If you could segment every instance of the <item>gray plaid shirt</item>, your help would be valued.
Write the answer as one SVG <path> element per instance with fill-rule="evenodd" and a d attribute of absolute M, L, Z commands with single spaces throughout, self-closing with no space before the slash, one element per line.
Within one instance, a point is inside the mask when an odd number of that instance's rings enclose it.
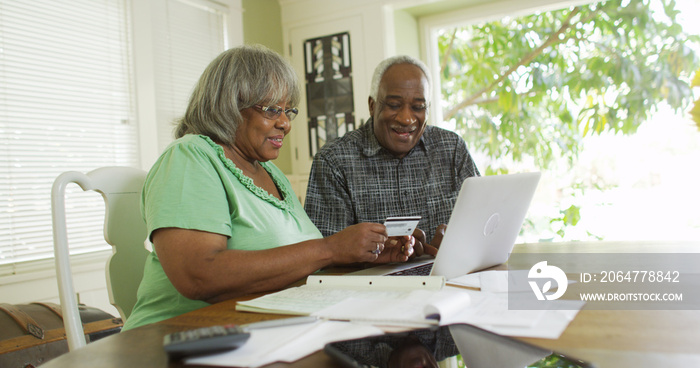
<path fill-rule="evenodd" d="M 304 209 L 324 236 L 329 236 L 351 225 L 363 222 L 383 223 L 387 216 L 422 216 L 419 226 L 425 233 L 430 242 L 438 225 L 447 223 L 462 183 L 467 177 L 480 175 L 463 139 L 453 132 L 433 126 L 427 126 L 418 144 L 402 159 L 396 158 L 379 144 L 373 132 L 373 122 L 371 118 L 363 126 L 324 146 L 315 156 L 311 170 Z"/>

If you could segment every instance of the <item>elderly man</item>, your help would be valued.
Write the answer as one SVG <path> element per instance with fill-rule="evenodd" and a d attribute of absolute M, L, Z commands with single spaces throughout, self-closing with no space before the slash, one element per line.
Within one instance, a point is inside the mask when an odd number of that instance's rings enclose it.
<path fill-rule="evenodd" d="M 368 101 L 371 118 L 361 127 L 326 145 L 315 156 L 311 170 L 305 205 L 305 210 L 324 236 L 333 234 L 349 225 L 364 222 L 383 222 L 388 216 L 422 216 L 415 234 L 415 256 L 425 253 L 435 255 L 462 183 L 467 177 L 478 176 L 479 172 L 462 138 L 453 132 L 427 125 L 430 89 L 429 71 L 421 61 L 407 56 L 397 56 L 382 61 L 375 70 Z"/>

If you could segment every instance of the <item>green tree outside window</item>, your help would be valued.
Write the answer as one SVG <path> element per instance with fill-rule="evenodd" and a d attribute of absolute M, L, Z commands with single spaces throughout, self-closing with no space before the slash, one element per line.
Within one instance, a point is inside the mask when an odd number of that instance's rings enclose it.
<path fill-rule="evenodd" d="M 686 33 L 677 21 L 678 11 L 674 0 L 663 1 L 659 11 L 652 10 L 659 1 L 641 0 L 616 1 L 604 2 L 445 30 L 439 35 L 438 44 L 441 57 L 441 78 L 444 121 L 452 122 L 467 142 L 471 150 L 479 151 L 491 158 L 491 165 L 483 170 L 487 174 L 507 173 L 511 163 L 531 162 L 533 166 L 544 170 L 563 161 L 570 168 L 574 166 L 581 150 L 583 137 L 609 132 L 630 136 L 664 103 L 677 111 L 687 111 L 694 101 L 691 81 L 700 64 L 697 53 L 700 36 Z M 550 220 L 559 236 L 563 236 L 568 226 L 575 226 L 581 217 L 579 205 L 573 204 L 561 209 L 561 215 Z M 575 182 L 566 190 L 579 194 L 590 187 Z"/>

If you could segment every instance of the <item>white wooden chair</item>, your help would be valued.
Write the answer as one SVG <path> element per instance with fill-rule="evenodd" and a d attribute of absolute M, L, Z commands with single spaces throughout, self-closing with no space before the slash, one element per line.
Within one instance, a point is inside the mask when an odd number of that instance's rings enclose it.
<path fill-rule="evenodd" d="M 145 247 L 147 232 L 140 210 L 140 199 L 146 172 L 142 170 L 128 167 L 102 167 L 94 170 L 86 174 L 74 171 L 62 173 L 54 182 L 52 189 L 52 210 L 54 245 L 56 268 L 63 319 L 70 351 L 86 345 L 86 341 L 82 324 L 80 319 L 78 305 L 71 272 L 65 213 L 65 192 L 67 184 L 76 183 L 85 191 L 91 190 L 101 193 L 105 201 L 104 239 L 113 247 L 113 254 L 107 262 L 106 272 L 107 286 L 111 304 L 116 307 L 124 321 L 130 315 L 136 300 L 136 291 L 142 278 L 144 263 L 149 252 Z"/>

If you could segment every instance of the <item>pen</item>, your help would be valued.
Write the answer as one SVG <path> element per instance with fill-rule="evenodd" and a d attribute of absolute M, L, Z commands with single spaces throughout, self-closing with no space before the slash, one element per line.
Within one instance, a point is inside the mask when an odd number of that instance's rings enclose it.
<path fill-rule="evenodd" d="M 257 322 L 241 325 L 239 326 L 243 329 L 247 331 L 255 329 L 278 327 L 309 323 L 315 322 L 319 320 L 315 317 L 309 316 L 299 317 L 287 318 Z"/>

